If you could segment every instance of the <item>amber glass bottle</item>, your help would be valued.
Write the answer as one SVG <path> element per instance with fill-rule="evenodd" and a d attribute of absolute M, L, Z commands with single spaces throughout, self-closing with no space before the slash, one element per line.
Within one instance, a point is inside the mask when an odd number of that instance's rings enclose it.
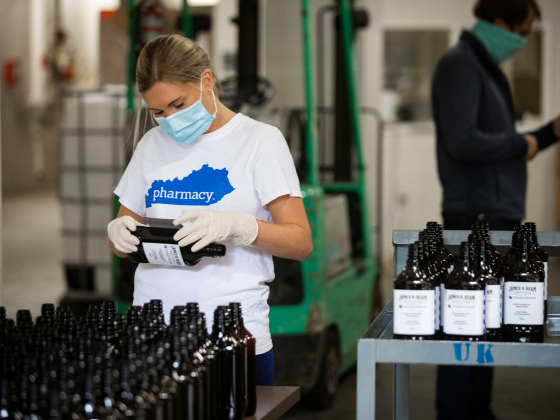
<path fill-rule="evenodd" d="M 445 285 L 444 330 L 445 337 L 450 340 L 469 341 L 483 341 L 485 337 L 485 301 L 484 297 L 485 289 L 485 281 L 477 276 L 471 265 L 470 251 L 468 242 L 462 242 L 459 251 L 459 255 L 452 273 L 446 278 Z"/>
<path fill-rule="evenodd" d="M 502 341 L 502 297 L 503 295 L 501 282 L 495 272 L 492 264 L 489 264 L 487 260 L 488 254 L 486 246 L 486 242 L 483 236 L 479 235 L 474 239 L 474 249 L 475 253 L 473 259 L 475 263 L 475 270 L 479 279 L 485 284 L 485 309 L 486 339 L 489 341 Z"/>
<path fill-rule="evenodd" d="M 503 328 L 504 338 L 509 341 L 522 342 L 542 342 L 544 337 L 544 277 L 537 267 L 531 262 L 528 235 L 526 229 L 518 230 L 516 252 L 504 274 L 504 324 Z"/>
<path fill-rule="evenodd" d="M 427 340 L 435 338 L 436 295 L 433 284 L 424 274 L 421 269 L 419 255 L 420 243 L 409 244 L 409 252 L 405 268 L 394 280 L 394 291 L 393 300 L 394 316 L 393 325 L 394 339 Z"/>
<path fill-rule="evenodd" d="M 256 398 L 256 338 L 245 328 L 242 315 L 242 308 L 240 303 L 230 303 L 230 309 L 232 310 L 233 320 L 233 331 L 235 336 L 244 343 L 245 353 L 245 373 L 244 384 L 246 404 L 245 415 L 247 417 L 254 415 L 256 408 L 257 401 Z"/>
<path fill-rule="evenodd" d="M 139 226 L 132 234 L 140 240 L 140 244 L 137 252 L 128 253 L 128 257 L 132 262 L 139 263 L 147 263 L 182 267 L 189 266 L 193 266 L 199 263 L 202 258 L 208 257 L 212 258 L 223 257 L 227 251 L 225 245 L 213 243 L 195 252 L 192 251 L 192 245 L 180 247 L 173 237 L 180 227 L 149 227 Z"/>

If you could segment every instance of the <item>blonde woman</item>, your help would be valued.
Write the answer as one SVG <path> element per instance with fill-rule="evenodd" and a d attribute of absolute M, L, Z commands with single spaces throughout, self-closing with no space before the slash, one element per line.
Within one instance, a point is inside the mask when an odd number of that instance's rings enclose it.
<path fill-rule="evenodd" d="M 180 229 L 175 237 L 181 247 L 192 243 L 195 251 L 212 242 L 220 241 L 227 246 L 226 257 L 204 260 L 194 267 L 188 268 L 140 263 L 135 275 L 134 304 L 141 305 L 151 299 L 161 299 L 167 316 L 173 307 L 191 301 L 198 302 L 202 311 L 211 316 L 216 306 L 241 301 L 246 326 L 256 338 L 257 380 L 259 385 L 271 385 L 274 366 L 271 337 L 269 329 L 268 282 L 274 279 L 272 255 L 288 259 L 304 261 L 312 251 L 311 233 L 302 201 L 300 188 L 293 161 L 285 140 L 278 129 L 236 113 L 225 107 L 216 95 L 217 80 L 207 56 L 200 47 L 188 39 L 175 35 L 159 37 L 147 44 L 141 52 L 137 64 L 136 76 L 138 91 L 159 125 L 148 132 L 138 143 L 129 165 L 114 192 L 119 197 L 121 205 L 118 217 L 108 225 L 108 240 L 111 250 L 121 258 L 138 249 L 139 241 L 131 234 L 142 221 L 143 216 L 175 220 L 176 225 L 188 224 Z"/>

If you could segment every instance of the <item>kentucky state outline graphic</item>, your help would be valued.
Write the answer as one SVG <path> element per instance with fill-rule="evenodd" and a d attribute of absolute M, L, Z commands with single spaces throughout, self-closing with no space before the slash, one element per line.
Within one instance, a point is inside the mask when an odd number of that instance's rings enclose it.
<path fill-rule="evenodd" d="M 214 169 L 205 164 L 198 170 L 193 171 L 187 176 L 181 179 L 176 178 L 172 180 L 155 180 L 145 197 L 146 205 L 146 209 L 155 204 L 190 205 L 195 206 L 208 206 L 218 202 L 226 195 L 234 191 L 234 189 L 228 180 L 228 169 Z"/>

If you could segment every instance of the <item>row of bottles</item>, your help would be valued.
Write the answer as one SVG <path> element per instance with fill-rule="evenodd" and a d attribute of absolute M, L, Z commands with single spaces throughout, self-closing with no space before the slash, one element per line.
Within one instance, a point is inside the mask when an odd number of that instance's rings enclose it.
<path fill-rule="evenodd" d="M 70 308 L 44 304 L 34 323 L 29 310 L 18 310 L 16 321 L 6 318 L 5 308 L 0 307 L 0 419 L 58 419 L 213 420 L 235 420 L 255 414 L 256 406 L 256 372 L 255 339 L 244 326 L 240 303 L 234 303 L 215 309 L 212 333 L 208 335 L 205 316 L 196 303 L 173 307 L 168 326 L 164 321 L 161 301 L 153 300 L 143 306 L 131 306 L 125 316 L 117 312 L 116 302 L 106 302 L 101 305 L 90 305 L 86 317 L 75 317 Z"/>
<path fill-rule="evenodd" d="M 538 243 L 535 223 L 516 226 L 512 239 L 512 246 L 503 257 L 490 242 L 488 222 L 479 222 L 473 226 L 467 242 L 461 242 L 458 255 L 455 259 L 443 244 L 442 227 L 434 222 L 429 222 L 426 229 L 419 234 L 418 241 L 410 245 L 406 266 L 394 280 L 394 337 L 400 339 L 423 340 L 435 339 L 484 341 L 542 342 L 544 338 L 544 323 L 546 315 L 548 256 Z"/>

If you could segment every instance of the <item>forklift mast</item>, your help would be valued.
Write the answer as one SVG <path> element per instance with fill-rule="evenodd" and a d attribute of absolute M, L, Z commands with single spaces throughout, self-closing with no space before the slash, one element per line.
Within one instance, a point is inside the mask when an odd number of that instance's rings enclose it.
<path fill-rule="evenodd" d="M 238 83 L 238 94 L 241 100 L 246 100 L 257 93 L 258 77 L 258 43 L 259 11 L 258 6 L 259 0 L 239 0 L 239 11 L 238 16 L 234 21 L 238 26 L 238 50 L 237 61 Z"/>

